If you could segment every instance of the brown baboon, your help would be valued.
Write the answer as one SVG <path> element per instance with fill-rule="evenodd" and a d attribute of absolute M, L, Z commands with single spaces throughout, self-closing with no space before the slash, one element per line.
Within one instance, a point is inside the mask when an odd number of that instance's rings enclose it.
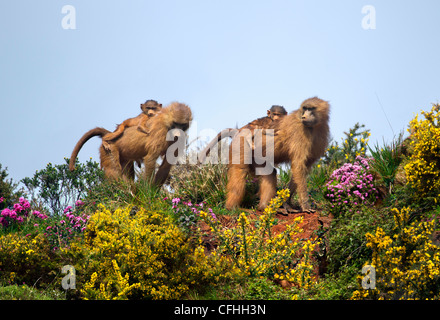
<path fill-rule="evenodd" d="M 283 116 L 287 115 L 287 112 L 283 106 L 278 105 L 274 105 L 270 108 L 272 109 L 267 110 L 267 117 L 271 118 L 273 120 L 278 120 L 282 118 Z"/>
<path fill-rule="evenodd" d="M 221 140 L 227 137 L 233 138 L 237 133 L 245 129 L 249 130 L 251 135 L 256 129 L 267 129 L 272 122 L 278 121 L 288 113 L 283 106 L 273 105 L 267 112 L 267 116 L 259 118 L 247 124 L 239 129 L 234 129 L 228 128 L 223 130 L 212 140 L 209 143 L 199 154 L 198 157 L 199 163 L 205 163 L 206 159 L 210 152 L 213 147 Z"/>
<path fill-rule="evenodd" d="M 272 152 L 274 164 L 291 163 L 291 180 L 289 184 L 289 188 L 292 196 L 295 191 L 298 195 L 302 212 L 312 212 L 308 199 L 306 178 L 312 164 L 324 154 L 329 142 L 329 103 L 316 97 L 304 101 L 299 109 L 284 117 L 279 121 L 274 122 L 268 126 L 275 131 L 273 150 L 266 150 L 266 142 L 262 141 L 259 147 L 267 154 Z M 228 176 L 226 208 L 231 209 L 239 206 L 245 194 L 245 183 L 247 174 L 254 172 L 258 166 L 255 162 L 255 155 L 252 155 L 253 162 L 248 164 L 244 161 L 245 155 L 241 153 L 239 163 L 232 163 L 232 152 L 230 152 L 230 159 L 228 171 Z M 276 171 L 272 167 L 272 174 L 260 175 L 260 189 L 259 193 L 260 199 L 258 209 L 262 211 L 276 194 Z M 286 205 L 287 209 L 292 212 L 290 205 L 291 198 Z"/>
<path fill-rule="evenodd" d="M 103 139 L 102 143 L 105 150 L 110 150 L 109 142 L 110 142 L 118 138 L 124 131 L 128 127 L 137 126 L 137 129 L 144 133 L 148 133 L 148 129 L 146 125 L 147 121 L 161 111 L 163 105 L 154 100 L 147 100 L 146 102 L 140 105 L 142 112 L 137 117 L 131 118 L 124 120 L 121 124 L 117 126 L 117 129 L 113 132 L 106 135 Z"/>
<path fill-rule="evenodd" d="M 131 127 L 127 128 L 122 136 L 110 145 L 110 150 L 107 152 L 101 144 L 100 153 L 101 167 L 108 178 L 117 178 L 123 176 L 133 178 L 133 161 L 139 159 L 143 159 L 145 167 L 145 178 L 150 179 L 155 169 L 155 165 L 159 156 L 164 156 L 163 161 L 154 179 L 154 184 L 161 186 L 167 178 L 172 165 L 166 155 L 168 147 L 174 143 L 167 136 L 169 131 L 173 129 L 179 129 L 186 131 L 189 127 L 192 120 L 192 114 L 190 109 L 187 105 L 176 102 L 174 102 L 162 109 L 160 113 L 149 121 L 149 134 L 141 133 L 136 127 Z M 76 157 L 82 146 L 87 140 L 94 136 L 99 136 L 104 137 L 110 132 L 102 128 L 95 128 L 86 133 L 78 142 L 73 151 L 70 160 L 69 166 L 70 170 L 74 170 L 74 165 Z"/>

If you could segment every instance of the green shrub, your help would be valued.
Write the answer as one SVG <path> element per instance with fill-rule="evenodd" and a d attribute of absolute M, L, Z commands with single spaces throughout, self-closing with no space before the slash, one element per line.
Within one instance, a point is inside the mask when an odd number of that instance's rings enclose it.
<path fill-rule="evenodd" d="M 175 166 L 171 169 L 169 186 L 172 198 L 178 197 L 194 203 L 199 203 L 205 201 L 213 205 L 224 205 L 226 194 L 225 194 L 227 179 L 227 165 L 221 164 L 207 164 L 201 165 L 184 164 Z"/>
<path fill-rule="evenodd" d="M 18 201 L 19 197 L 23 195 L 23 193 L 21 190 L 17 191 L 18 184 L 11 179 L 7 179 L 8 175 L 7 168 L 3 169 L 0 163 L 0 210 L 11 206 Z"/>
<path fill-rule="evenodd" d="M 76 159 L 75 171 L 71 172 L 68 165 L 69 159 L 65 158 L 65 163 L 60 165 L 53 165 L 49 163 L 46 168 L 38 171 L 34 174 L 33 178 L 26 178 L 22 179 L 22 183 L 26 186 L 28 190 L 34 199 L 37 197 L 40 202 L 54 214 L 60 214 L 68 205 L 72 205 L 78 200 L 85 197 L 89 189 L 101 182 L 103 177 L 103 172 L 99 168 L 99 164 L 90 159 L 84 164 L 79 163 Z"/>
<path fill-rule="evenodd" d="M 381 226 L 386 229 L 391 228 L 392 222 L 392 218 L 386 210 L 379 210 L 378 208 L 362 207 L 357 210 L 334 219 L 331 224 L 327 237 L 329 249 L 328 256 L 328 272 L 332 273 L 336 273 L 344 266 L 354 266 L 360 270 L 364 262 L 371 254 L 371 249 L 366 247 L 366 243 L 365 234 L 374 230 L 377 226 Z"/>
<path fill-rule="evenodd" d="M 8 233 L 0 236 L 0 277 L 3 282 L 8 283 L 25 283 L 31 285 L 41 286 L 51 283 L 56 277 L 60 269 L 61 265 L 59 257 L 53 250 L 47 239 L 43 234 L 31 235 L 25 236 L 19 233 Z"/>
<path fill-rule="evenodd" d="M 403 159 L 400 151 L 400 147 L 402 143 L 402 134 L 400 134 L 398 138 L 389 145 L 385 144 L 381 147 L 377 144 L 375 145 L 374 150 L 372 148 L 368 147 L 373 159 L 374 160 L 369 163 L 373 171 L 378 174 L 382 182 L 388 191 L 389 195 L 393 192 L 393 188 L 397 171 Z"/>

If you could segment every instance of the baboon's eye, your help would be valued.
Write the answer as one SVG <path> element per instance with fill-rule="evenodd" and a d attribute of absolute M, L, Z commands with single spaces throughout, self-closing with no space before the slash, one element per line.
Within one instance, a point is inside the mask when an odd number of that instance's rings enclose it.
<path fill-rule="evenodd" d="M 189 125 L 186 123 L 180 123 L 174 122 L 174 128 L 177 128 L 182 130 L 185 131 L 189 128 Z"/>

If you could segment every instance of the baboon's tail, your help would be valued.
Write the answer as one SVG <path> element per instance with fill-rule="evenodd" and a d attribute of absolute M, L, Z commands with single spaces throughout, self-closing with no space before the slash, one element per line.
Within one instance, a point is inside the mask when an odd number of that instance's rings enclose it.
<path fill-rule="evenodd" d="M 219 133 L 217 135 L 198 155 L 198 159 L 199 163 L 204 164 L 205 161 L 211 150 L 218 142 L 224 138 L 229 137 L 233 138 L 238 131 L 237 129 L 232 129 L 228 128 L 223 130 Z"/>
<path fill-rule="evenodd" d="M 80 139 L 75 146 L 71 155 L 69 163 L 69 168 L 72 172 L 75 168 L 75 162 L 78 154 L 84 144 L 91 138 L 95 136 L 100 136 L 101 138 L 106 134 L 111 132 L 101 127 L 97 127 L 97 128 L 92 129 L 85 133 Z"/>

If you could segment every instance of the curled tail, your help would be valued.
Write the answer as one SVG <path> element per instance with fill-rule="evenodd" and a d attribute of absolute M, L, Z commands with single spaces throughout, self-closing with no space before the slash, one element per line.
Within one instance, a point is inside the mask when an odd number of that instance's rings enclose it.
<path fill-rule="evenodd" d="M 91 138 L 95 136 L 100 136 L 101 138 L 108 133 L 110 133 L 111 132 L 101 127 L 97 127 L 97 128 L 92 129 L 85 133 L 80 139 L 75 146 L 71 155 L 69 163 L 69 168 L 72 172 L 75 168 L 75 162 L 78 154 L 84 144 Z"/>
<path fill-rule="evenodd" d="M 198 155 L 198 159 L 201 164 L 205 163 L 206 158 L 209 154 L 211 150 L 218 142 L 224 138 L 229 137 L 233 138 L 238 131 L 237 129 L 232 129 L 228 128 L 223 130 L 219 133 L 217 135 Z"/>

